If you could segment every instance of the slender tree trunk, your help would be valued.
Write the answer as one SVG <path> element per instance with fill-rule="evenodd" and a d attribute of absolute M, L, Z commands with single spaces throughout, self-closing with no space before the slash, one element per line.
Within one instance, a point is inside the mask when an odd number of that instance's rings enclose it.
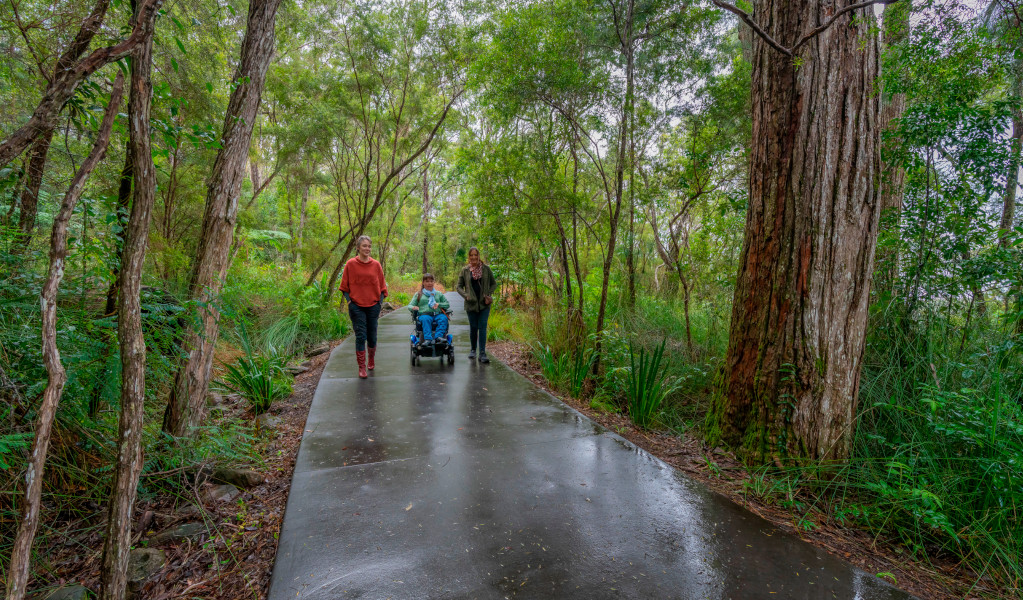
<path fill-rule="evenodd" d="M 636 251 L 635 236 L 635 164 L 636 160 L 635 147 L 635 112 L 634 107 L 629 113 L 629 231 L 628 274 L 628 305 L 630 309 L 635 310 L 636 291 L 635 286 L 636 277 L 635 256 Z"/>
<path fill-rule="evenodd" d="M 143 467 L 142 437 L 144 412 L 146 347 L 141 324 L 140 288 L 149 232 L 156 193 L 156 173 L 153 161 L 150 136 L 152 88 L 151 80 L 153 36 L 151 29 L 149 35 L 132 53 L 129 126 L 133 153 L 134 191 L 131 212 L 126 230 L 120 277 L 121 285 L 118 297 L 118 331 L 122 370 L 121 377 L 121 412 L 119 422 L 118 451 L 110 502 L 103 555 L 101 581 L 101 600 L 124 600 L 126 592 L 128 560 L 131 543 L 132 516 L 139 478 Z"/>
<path fill-rule="evenodd" d="M 296 236 L 295 253 L 295 259 L 297 267 L 301 267 L 302 261 L 301 251 L 303 240 L 303 235 L 307 219 L 307 210 L 309 195 L 309 186 L 304 186 L 301 200 L 299 220 Z"/>
<path fill-rule="evenodd" d="M 786 456 L 841 460 L 849 455 L 865 340 L 866 320 L 879 217 L 879 99 L 873 87 L 878 73 L 878 52 L 872 7 L 845 14 L 799 49 L 797 61 L 780 54 L 757 35 L 754 42 L 752 106 L 753 142 L 750 159 L 750 197 L 734 302 L 724 384 L 707 419 L 710 440 L 723 442 L 754 463 Z M 755 3 L 754 19 L 780 44 L 791 47 L 803 35 L 854 0 L 767 0 Z"/>
<path fill-rule="evenodd" d="M 226 274 L 230 247 L 234 233 L 238 201 L 254 125 L 268 68 L 274 49 L 274 27 L 276 15 L 281 0 L 252 0 L 249 5 L 248 24 L 242 48 L 241 58 L 223 128 L 222 147 L 215 160 L 209 186 L 201 236 L 190 279 L 189 294 L 192 299 L 203 299 L 205 308 L 201 311 L 202 328 L 187 334 L 184 348 L 188 355 L 186 363 L 177 373 L 165 414 L 163 430 L 175 436 L 187 435 L 201 420 L 209 384 L 214 348 L 219 332 L 219 297 Z"/>
<path fill-rule="evenodd" d="M 999 230 L 999 246 L 1004 249 L 1008 249 L 1012 230 L 1015 224 L 1015 208 L 1021 161 L 1021 147 L 1023 147 L 1023 111 L 1016 109 L 1013 113 L 1013 122 L 1010 165 L 1008 170 L 1006 187 L 1003 196 L 1003 204 Z M 1014 281 L 1010 287 L 1006 307 L 1011 302 L 1015 302 L 1017 314 L 1023 310 L 1023 289 L 1018 281 Z M 1013 329 L 1016 334 L 1023 334 L 1023 318 L 1017 318 Z M 1014 83 L 1017 99 L 1023 96 L 1020 92 L 1019 88 L 1023 80 Z"/>
<path fill-rule="evenodd" d="M 19 221 L 20 239 L 14 250 L 22 251 L 29 245 L 35 227 L 38 210 L 38 199 L 49 150 L 55 130 L 56 113 L 53 119 L 41 126 L 29 152 L 28 173 L 27 183 L 22 193 Z M 52 82 L 73 67 L 85 52 L 103 22 L 111 0 L 97 0 L 90 14 L 83 22 L 75 37 L 56 62 Z"/>
<path fill-rule="evenodd" d="M 626 93 L 619 124 L 620 128 L 616 162 L 614 198 L 609 198 L 609 233 L 606 253 L 603 264 L 601 297 L 598 312 L 596 330 L 598 334 L 603 331 L 606 314 L 607 297 L 611 270 L 615 253 L 618 229 L 624 192 L 624 170 L 628 146 L 630 118 L 633 110 L 634 92 L 634 74 L 635 68 L 634 55 L 633 20 L 635 4 L 634 0 L 628 0 L 623 29 L 619 33 L 621 40 L 621 50 L 626 59 Z M 598 341 L 597 356 L 593 366 L 594 373 L 599 372 L 600 350 Z"/>
<path fill-rule="evenodd" d="M 5 166 L 33 143 L 38 136 L 48 128 L 52 128 L 61 109 L 72 96 L 80 83 L 104 66 L 128 56 L 145 39 L 150 35 L 163 0 L 146 0 L 140 10 L 140 15 L 132 32 L 126 39 L 112 46 L 101 48 L 72 64 L 67 68 L 56 72 L 54 77 L 47 87 L 42 99 L 27 123 L 13 132 L 0 145 L 0 167 Z"/>
<path fill-rule="evenodd" d="M 86 181 L 105 154 L 123 92 L 123 75 L 118 73 L 97 139 L 92 150 L 76 174 L 55 218 L 51 237 L 50 266 L 41 294 L 42 312 L 42 355 L 48 378 L 38 413 L 29 464 L 26 474 L 24 495 L 18 531 L 12 551 L 7 587 L 7 600 L 21 600 L 25 595 L 29 572 L 32 545 L 38 526 L 44 468 L 54 420 L 67 378 L 56 342 L 56 303 L 67 255 L 68 226 L 76 204 L 82 195 Z"/>
<path fill-rule="evenodd" d="M 428 273 L 428 234 L 430 205 L 428 169 L 424 169 L 422 183 L 423 206 L 422 225 L 423 238 L 422 247 L 422 273 Z"/>
<path fill-rule="evenodd" d="M 1021 147 L 1023 147 L 1023 112 L 1017 109 L 1013 111 L 1012 128 L 1012 138 L 1010 152 L 1011 157 L 1007 175 L 1007 181 L 1003 196 L 1003 204 L 999 230 L 999 245 L 1004 248 L 1008 247 L 1011 232 L 1015 222 L 1015 208 L 1021 160 Z"/>
<path fill-rule="evenodd" d="M 882 164 L 881 197 L 881 228 L 897 235 L 901 228 L 901 217 L 906 177 L 904 166 L 892 157 L 898 143 L 897 139 L 889 137 L 881 149 Z M 911 5 L 909 0 L 899 2 L 885 6 L 883 18 L 883 42 L 885 46 L 901 43 L 908 36 Z M 877 262 L 877 280 L 874 287 L 878 292 L 890 294 L 894 293 L 899 273 L 899 250 L 895 239 L 890 244 L 878 250 Z M 906 97 L 903 93 L 891 95 L 883 94 L 879 126 L 882 133 L 891 129 L 906 110 Z"/>
<path fill-rule="evenodd" d="M 19 240 L 13 250 L 19 253 L 24 251 L 30 243 L 35 226 L 38 212 L 38 198 L 47 161 L 48 153 L 55 130 L 52 126 L 42 130 L 32 144 L 29 153 L 26 183 L 21 195 L 18 227 L 19 233 Z"/>
<path fill-rule="evenodd" d="M 112 274 L 112 279 L 106 294 L 106 299 L 104 315 L 111 315 L 116 311 L 118 293 L 120 282 L 120 267 L 123 259 L 124 235 L 127 225 L 127 216 L 129 211 L 132 194 L 134 175 L 134 169 L 133 165 L 134 155 L 131 139 L 125 144 L 125 162 L 121 172 L 119 183 L 117 206 L 117 222 L 121 230 L 116 237 L 116 246 L 117 258 Z M 129 97 L 128 113 L 131 114 L 131 101 Z"/>

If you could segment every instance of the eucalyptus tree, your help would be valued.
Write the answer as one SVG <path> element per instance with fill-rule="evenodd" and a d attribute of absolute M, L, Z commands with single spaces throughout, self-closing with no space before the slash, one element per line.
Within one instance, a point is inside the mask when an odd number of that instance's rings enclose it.
<path fill-rule="evenodd" d="M 109 102 L 93 149 L 73 178 L 71 186 L 65 195 L 54 223 L 51 238 L 50 263 L 46 279 L 41 293 L 42 317 L 43 358 L 48 376 L 39 409 L 26 481 L 17 535 L 13 546 L 7 585 L 7 599 L 18 600 L 24 596 L 28 579 L 32 547 L 38 525 L 41 503 L 43 476 L 52 429 L 67 377 L 57 344 L 57 303 L 60 285 L 63 278 L 68 251 L 68 229 L 75 206 L 83 194 L 86 182 L 93 171 L 103 158 L 109 143 L 123 92 L 124 82 L 123 74 L 118 73 L 112 86 Z"/>
<path fill-rule="evenodd" d="M 133 199 L 125 236 L 118 302 L 118 341 L 121 363 L 121 393 L 117 451 L 103 547 L 100 597 L 104 600 L 120 600 L 126 597 L 127 574 L 134 508 L 139 480 L 143 467 L 143 426 L 146 391 L 146 345 L 141 322 L 141 282 L 156 191 L 156 171 L 153 159 L 150 126 L 152 98 L 152 59 L 154 30 L 150 26 L 141 42 L 132 49 L 128 120 L 133 170 Z M 134 17 L 136 28 L 146 20 L 145 4 L 137 6 Z"/>
<path fill-rule="evenodd" d="M 752 16 L 727 2 L 713 1 L 738 15 L 754 29 L 752 60 L 752 143 L 749 174 L 749 201 L 722 385 L 708 416 L 709 439 L 727 444 L 754 463 L 778 457 L 843 458 L 849 454 L 865 340 L 867 312 L 880 206 L 876 181 L 879 175 L 879 99 L 873 88 L 878 74 L 878 45 L 872 7 L 844 0 L 770 0 L 754 3 Z"/>
<path fill-rule="evenodd" d="M 900 225 L 906 175 L 904 167 L 896 157 L 898 141 L 893 132 L 906 109 L 906 94 L 901 92 L 892 93 L 884 88 L 882 76 L 882 107 L 880 127 L 882 132 L 881 215 L 883 229 L 897 231 Z M 882 41 L 883 47 L 882 63 L 884 72 L 897 69 L 898 46 L 907 40 L 910 24 L 911 0 L 886 5 L 883 14 Z M 892 247 L 881 246 L 878 251 L 875 287 L 878 291 L 891 294 L 894 289 L 898 275 L 898 251 Z"/>
<path fill-rule="evenodd" d="M 997 42 L 976 28 L 970 6 L 948 5 L 939 17 L 919 21 L 891 56 L 898 66 L 885 74 L 885 87 L 906 96 L 906 109 L 891 133 L 897 144 L 890 146 L 890 155 L 907 173 L 899 229 L 882 231 L 882 248 L 898 258 L 898 303 L 903 329 L 910 330 L 922 314 L 933 313 L 939 305 L 947 312 L 963 306 L 967 318 L 983 313 L 985 289 L 1008 289 L 1019 267 L 1009 259 L 1010 251 L 1002 242 L 1001 224 L 1010 180 L 1014 141 L 1003 134 L 1011 128 L 1017 102 L 1003 92 L 1013 79 Z"/>
<path fill-rule="evenodd" d="M 40 190 L 49 150 L 56 127 L 55 119 L 41 125 L 31 146 L 26 164 L 26 181 L 21 194 L 19 220 L 23 248 L 27 246 L 35 226 Z M 40 60 L 27 35 L 24 38 L 32 55 L 39 60 L 37 67 L 47 83 L 52 84 L 56 78 L 72 68 L 87 50 L 103 22 L 111 0 L 97 0 L 91 11 L 82 22 L 78 32 L 57 59 L 50 74 L 49 67 Z M 24 25 L 15 7 L 16 22 L 20 28 Z"/>
<path fill-rule="evenodd" d="M 565 125 L 566 139 L 560 151 L 587 177 L 592 177 L 602 207 L 601 232 L 601 290 L 595 329 L 602 332 L 606 318 L 608 295 L 623 217 L 631 215 L 635 189 L 634 165 L 643 159 L 643 153 L 635 151 L 637 140 L 666 121 L 657 115 L 637 119 L 637 104 L 651 106 L 678 103 L 692 86 L 696 86 L 707 61 L 700 58 L 703 50 L 713 55 L 711 28 L 716 18 L 694 5 L 671 2 L 625 0 L 613 2 L 560 2 L 530 3 L 508 9 L 498 16 L 488 53 L 476 68 L 484 99 L 496 114 L 528 132 L 533 126 L 526 117 L 532 106 L 547 106 Z M 653 98 L 668 99 L 655 104 Z"/>
<path fill-rule="evenodd" d="M 322 71 L 323 101 L 330 109 L 321 122 L 321 136 L 317 141 L 325 162 L 337 210 L 338 236 L 328 256 L 309 274 L 310 285 L 339 248 L 345 247 L 330 275 L 329 291 L 332 295 L 342 268 L 358 236 L 364 232 L 385 203 L 395 201 L 404 182 L 414 180 L 428 162 L 428 150 L 443 138 L 443 127 L 463 91 L 463 58 L 459 40 L 460 25 L 452 21 L 443 3 L 399 2 L 395 3 L 343 4 L 323 22 L 319 34 L 331 41 L 326 57 L 332 68 Z"/>
<path fill-rule="evenodd" d="M 218 338 L 220 313 L 217 301 L 226 276 L 231 244 L 234 237 L 239 198 L 252 136 L 267 72 L 275 46 L 275 20 L 281 0 L 251 0 L 238 68 L 232 83 L 232 91 L 220 139 L 222 146 L 215 159 L 209 181 L 201 234 L 189 281 L 189 297 L 204 304 L 200 315 L 201 327 L 186 334 L 183 348 L 188 357 L 175 377 L 164 417 L 163 430 L 171 435 L 184 436 L 198 425 L 202 417 L 211 374 L 214 346 Z"/>

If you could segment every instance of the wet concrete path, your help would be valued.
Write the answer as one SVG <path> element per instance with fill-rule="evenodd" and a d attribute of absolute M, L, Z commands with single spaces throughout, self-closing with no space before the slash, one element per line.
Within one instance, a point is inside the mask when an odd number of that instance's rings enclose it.
<path fill-rule="evenodd" d="M 419 366 L 410 365 L 408 340 L 412 322 L 403 308 L 381 320 L 377 367 L 368 380 L 358 380 L 352 338 L 337 348 L 328 362 L 313 400 L 297 462 L 271 585 L 270 600 L 368 598 L 627 598 L 746 599 L 755 598 L 892 599 L 909 597 L 875 577 L 774 528 L 771 524 L 701 487 L 662 462 L 588 420 L 498 362 L 483 366 L 467 360 L 468 326 L 459 296 L 450 294 L 455 315 L 452 327 L 458 354 L 454 365 L 425 357 Z"/>

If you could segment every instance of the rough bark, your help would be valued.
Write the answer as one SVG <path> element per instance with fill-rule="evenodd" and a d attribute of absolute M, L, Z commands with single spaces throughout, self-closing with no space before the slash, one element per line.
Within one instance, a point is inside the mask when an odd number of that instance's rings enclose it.
<path fill-rule="evenodd" d="M 707 419 L 710 439 L 724 443 L 755 463 L 785 456 L 840 460 L 849 454 L 863 354 L 869 293 L 879 218 L 879 98 L 873 87 L 878 71 L 878 50 L 872 9 L 841 12 L 853 3 L 846 0 L 767 0 L 756 3 L 754 17 L 778 43 L 797 49 L 790 60 L 759 36 L 754 38 L 752 107 L 753 143 L 750 158 L 750 196 L 734 302 L 724 384 Z M 825 21 L 834 24 L 805 41 L 807 31 L 818 31 Z"/>
<path fill-rule="evenodd" d="M 222 146 L 215 160 L 208 189 L 202 232 L 190 278 L 189 298 L 202 301 L 201 326 L 187 335 L 183 346 L 188 358 L 176 375 L 164 418 L 163 430 L 175 436 L 187 435 L 201 420 L 210 378 L 214 348 L 219 332 L 219 297 L 226 274 L 230 248 L 234 233 L 240 193 L 254 125 L 259 107 L 267 70 L 274 51 L 276 14 L 282 0 L 254 0 L 250 2 L 246 32 L 242 47 L 241 58 L 223 128 Z"/>
<path fill-rule="evenodd" d="M 103 551 L 100 595 L 102 600 L 122 600 L 126 593 L 128 558 L 131 545 L 132 514 L 143 463 L 142 445 L 145 390 L 146 347 L 141 324 L 140 288 L 150 226 L 156 195 L 156 174 L 149 135 L 152 93 L 152 29 L 131 54 L 131 73 L 129 127 L 133 157 L 134 183 L 132 207 L 125 234 L 118 299 L 118 335 L 122 369 L 118 448 Z"/>
<path fill-rule="evenodd" d="M 57 72 L 44 93 L 43 97 L 27 123 L 12 133 L 0 146 L 0 167 L 4 166 L 24 151 L 46 129 L 52 127 L 60 110 L 72 96 L 80 83 L 104 66 L 128 56 L 144 40 L 151 36 L 156 17 L 164 0 L 149 0 L 142 5 L 139 17 L 129 37 L 114 45 L 98 49 L 65 70 Z"/>
<path fill-rule="evenodd" d="M 52 121 L 41 126 L 29 152 L 28 179 L 21 198 L 21 211 L 19 217 L 19 230 L 21 239 L 16 248 L 23 249 L 30 243 L 38 211 L 38 197 L 46 164 L 48 152 L 55 130 L 55 123 Z M 97 0 L 91 12 L 81 25 L 75 37 L 57 60 L 53 76 L 48 80 L 53 81 L 72 68 L 88 48 L 105 17 L 110 0 Z"/>
<path fill-rule="evenodd" d="M 42 315 L 42 355 L 48 377 L 37 417 L 32 449 L 25 478 L 25 487 L 18 530 L 12 552 L 6 593 L 7 600 L 19 600 L 25 596 L 31 558 L 31 548 L 37 530 L 41 501 L 43 475 L 53 423 L 67 378 L 56 342 L 56 303 L 67 254 L 68 227 L 74 208 L 81 196 L 87 179 L 105 155 L 123 91 L 123 75 L 118 73 L 113 85 L 111 97 L 93 148 L 75 176 L 55 218 L 51 238 L 50 263 L 47 277 L 41 293 Z"/>

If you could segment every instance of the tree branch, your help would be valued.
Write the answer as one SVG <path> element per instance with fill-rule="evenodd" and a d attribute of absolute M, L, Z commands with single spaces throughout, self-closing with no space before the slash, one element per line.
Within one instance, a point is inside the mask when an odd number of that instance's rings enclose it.
<path fill-rule="evenodd" d="M 791 51 L 794 53 L 804 44 L 824 31 L 828 28 L 841 16 L 848 12 L 876 4 L 886 5 L 895 3 L 901 0 L 866 0 L 847 6 L 842 9 L 837 11 L 824 23 L 801 37 L 794 45 Z"/>
<path fill-rule="evenodd" d="M 787 56 L 792 56 L 792 50 L 786 48 L 776 41 L 768 34 L 752 19 L 748 13 L 729 3 L 722 0 L 712 0 L 713 4 L 736 15 L 754 31 L 758 35 L 773 48 Z"/>
<path fill-rule="evenodd" d="M 784 47 L 767 33 L 752 19 L 750 15 L 736 6 L 722 0 L 712 0 L 713 4 L 736 15 L 767 43 L 776 50 L 790 57 L 803 45 L 827 29 L 841 16 L 851 11 L 877 4 L 887 5 L 901 1 L 899 0 L 867 0 L 849 5 L 837 11 L 821 25 L 800 37 L 791 49 Z"/>

